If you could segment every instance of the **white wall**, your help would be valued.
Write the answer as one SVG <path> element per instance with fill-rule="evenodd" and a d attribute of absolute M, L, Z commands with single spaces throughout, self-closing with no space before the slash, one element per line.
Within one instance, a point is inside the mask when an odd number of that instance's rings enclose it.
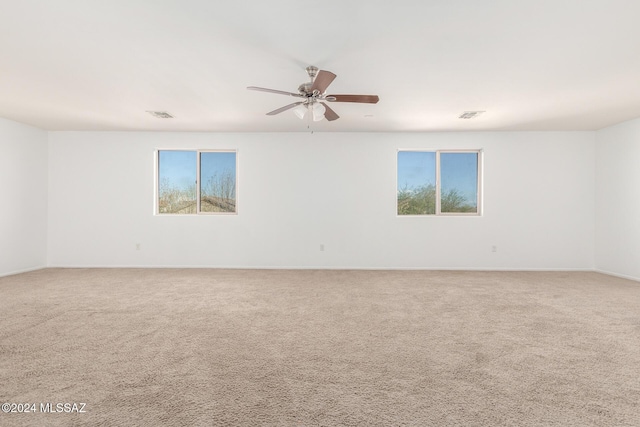
<path fill-rule="evenodd" d="M 0 118 L 0 276 L 46 267 L 47 259 L 46 253 L 47 201 L 47 132 L 38 129 Z"/>
<path fill-rule="evenodd" d="M 592 269 L 594 248 L 594 136 L 593 132 L 489 133 L 250 133 L 246 134 L 186 133 L 51 132 L 49 136 L 50 191 L 49 196 L 49 261 L 51 266 L 195 266 L 218 267 L 532 269 Z M 480 217 L 396 217 L 396 149 L 428 149 L 445 148 L 484 148 L 484 215 Z M 238 216 L 154 216 L 154 152 L 158 148 L 238 148 Z M 491 253 L 491 245 L 497 245 L 498 252 Z"/>
<path fill-rule="evenodd" d="M 596 200 L 595 267 L 601 271 L 640 280 L 640 118 L 596 132 Z"/>

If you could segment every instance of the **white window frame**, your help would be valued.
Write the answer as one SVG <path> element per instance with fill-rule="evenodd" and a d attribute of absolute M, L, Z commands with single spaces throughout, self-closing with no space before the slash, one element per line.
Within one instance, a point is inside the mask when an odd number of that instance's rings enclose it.
<path fill-rule="evenodd" d="M 238 149 L 201 149 L 179 148 L 157 148 L 154 152 L 154 215 L 161 216 L 177 216 L 181 217 L 214 215 L 215 216 L 231 216 L 238 215 L 239 208 L 238 197 L 238 167 L 239 163 L 238 158 Z M 192 152 L 196 153 L 196 213 L 180 214 L 182 213 L 159 213 L 159 200 L 160 196 L 159 191 L 160 184 L 159 167 L 159 156 L 161 151 L 179 151 Z M 210 153 L 208 152 L 229 153 L 235 153 L 235 212 L 201 212 L 201 184 L 200 180 L 201 168 L 201 153 Z"/>
<path fill-rule="evenodd" d="M 397 217 L 425 217 L 448 216 L 456 216 L 475 217 L 482 216 L 483 208 L 483 186 L 482 182 L 483 172 L 483 149 L 397 149 L 395 158 L 396 170 L 395 207 L 395 213 Z M 435 214 L 420 214 L 402 215 L 398 214 L 398 152 L 420 152 L 435 153 L 436 169 L 436 181 L 435 185 L 436 197 L 436 203 Z M 440 157 L 442 153 L 472 153 L 477 154 L 478 163 L 477 166 L 477 198 L 476 202 L 477 212 L 441 212 L 441 164 Z"/>

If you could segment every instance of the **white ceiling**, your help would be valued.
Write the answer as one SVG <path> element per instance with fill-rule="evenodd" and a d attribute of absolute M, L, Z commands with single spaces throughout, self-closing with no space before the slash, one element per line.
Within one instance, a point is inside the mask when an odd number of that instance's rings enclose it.
<path fill-rule="evenodd" d="M 338 103 L 330 104 L 342 119 L 332 122 L 311 123 L 311 129 L 322 131 L 454 131 L 477 130 L 594 130 L 640 116 L 640 1 L 636 0 L 334 0 L 312 1 L 290 0 L 253 1 L 241 0 L 58 0 L 2 0 L 0 19 L 0 116 L 49 130 L 268 131 L 305 131 L 310 123 L 298 119 L 290 110 L 274 117 L 264 114 L 296 100 L 287 96 L 245 90 L 252 85 L 296 92 L 299 84 L 308 80 L 304 67 L 314 65 L 338 74 L 327 93 L 379 94 L 380 101 L 377 105 Z M 486 110 L 485 114 L 469 121 L 457 118 L 465 110 Z M 176 118 L 163 120 L 152 117 L 145 110 L 169 111 Z"/>

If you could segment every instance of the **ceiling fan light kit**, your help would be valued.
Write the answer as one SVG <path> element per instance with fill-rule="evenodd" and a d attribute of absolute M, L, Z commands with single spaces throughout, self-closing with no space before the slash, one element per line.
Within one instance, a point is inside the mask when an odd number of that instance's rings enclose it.
<path fill-rule="evenodd" d="M 298 106 L 293 109 L 294 114 L 300 119 L 304 119 L 305 116 L 307 112 L 307 106 L 303 104 L 299 104 Z"/>
<path fill-rule="evenodd" d="M 302 100 L 287 105 L 267 113 L 267 115 L 275 115 L 293 108 L 294 114 L 302 120 L 309 113 L 313 121 L 319 121 L 325 118 L 329 121 L 333 121 L 339 118 L 338 114 L 325 103 L 325 101 L 332 102 L 370 103 L 374 104 L 379 101 L 378 95 L 327 95 L 326 90 L 336 77 L 334 73 L 324 70 L 320 70 L 314 66 L 310 66 L 305 69 L 311 81 L 303 83 L 298 87 L 298 93 L 284 91 L 252 86 L 247 87 L 247 89 L 272 93 L 302 98 Z"/>
<path fill-rule="evenodd" d="M 314 121 L 319 121 L 325 118 L 325 114 L 326 108 L 322 103 L 317 102 L 313 104 L 312 104 L 310 108 L 312 115 Z"/>

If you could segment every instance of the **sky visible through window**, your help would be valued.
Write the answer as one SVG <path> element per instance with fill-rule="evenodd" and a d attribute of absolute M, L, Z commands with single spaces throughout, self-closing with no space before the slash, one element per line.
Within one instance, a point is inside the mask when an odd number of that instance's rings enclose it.
<path fill-rule="evenodd" d="M 168 182 L 173 187 L 183 189 L 187 189 L 193 186 L 195 189 L 196 175 L 196 159 L 197 153 L 193 151 L 163 150 L 159 152 L 159 176 L 161 181 Z"/>
<path fill-rule="evenodd" d="M 423 151 L 398 151 L 398 189 L 415 189 L 427 185 L 436 185 L 436 153 Z"/>
<path fill-rule="evenodd" d="M 459 192 L 469 201 L 477 200 L 478 153 L 447 153 L 440 153 L 441 183 L 443 194 L 455 188 Z M 397 164 L 398 190 L 412 190 L 429 185 L 436 185 L 436 152 L 420 151 L 399 151 Z"/>
<path fill-rule="evenodd" d="M 165 180 L 169 182 L 174 186 L 185 189 L 195 185 L 196 181 L 196 169 L 197 151 L 161 150 L 159 153 L 159 173 L 161 180 Z M 230 172 L 235 178 L 236 174 L 236 152 L 202 152 L 201 165 L 202 181 L 206 182 L 215 172 L 222 173 Z"/>

